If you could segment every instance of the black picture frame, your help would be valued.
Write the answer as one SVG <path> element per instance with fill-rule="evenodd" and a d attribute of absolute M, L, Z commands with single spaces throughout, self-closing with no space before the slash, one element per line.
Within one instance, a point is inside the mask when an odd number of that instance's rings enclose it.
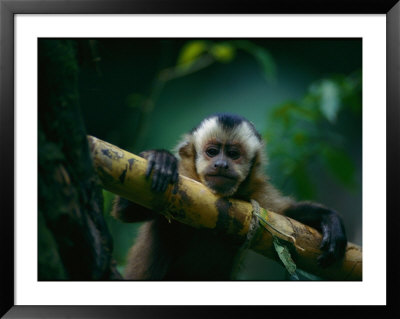
<path fill-rule="evenodd" d="M 397 190 L 395 184 L 399 179 L 398 164 L 400 160 L 398 139 L 400 135 L 400 18 L 400 3 L 396 0 L 307 0 L 239 1 L 224 1 L 144 0 L 54 0 L 50 1 L 26 0 L 0 0 L 1 40 L 0 105 L 0 177 L 1 223 L 0 238 L 2 245 L 0 257 L 0 277 L 1 303 L 0 314 L 6 318 L 137 318 L 161 318 L 168 317 L 203 318 L 207 316 L 225 317 L 230 316 L 246 317 L 254 311 L 259 311 L 269 316 L 285 317 L 290 314 L 302 317 L 311 314 L 308 307 L 254 307 L 214 307 L 142 306 L 14 306 L 14 297 L 14 146 L 14 19 L 16 14 L 57 14 L 115 14 L 124 13 L 181 14 L 255 13 L 274 14 L 282 13 L 289 14 L 301 13 L 330 14 L 386 14 L 387 28 L 387 133 L 387 254 L 387 306 L 363 307 L 334 306 L 313 308 L 312 311 L 328 313 L 333 316 L 351 317 L 360 315 L 361 310 L 368 311 L 369 316 L 394 317 L 399 315 L 396 290 L 400 281 L 395 274 L 396 265 L 395 260 L 398 250 L 395 244 L 399 241 L 395 236 L 398 207 L 396 200 Z"/>

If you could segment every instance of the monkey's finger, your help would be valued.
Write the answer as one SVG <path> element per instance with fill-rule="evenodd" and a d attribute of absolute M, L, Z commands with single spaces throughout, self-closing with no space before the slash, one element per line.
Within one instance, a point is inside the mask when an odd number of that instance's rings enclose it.
<path fill-rule="evenodd" d="M 172 173 L 171 168 L 172 162 L 171 155 L 170 155 L 167 153 L 165 153 L 164 156 L 164 164 L 162 168 L 162 181 L 160 186 L 159 187 L 159 191 L 161 192 L 165 192 L 170 182 L 172 177 Z"/>
<path fill-rule="evenodd" d="M 157 190 L 158 189 L 158 185 L 160 182 L 161 177 L 160 176 L 161 174 L 160 169 L 160 165 L 158 161 L 157 161 L 154 166 L 152 181 L 152 188 L 153 190 Z"/>
<path fill-rule="evenodd" d="M 145 175 L 147 180 L 148 177 L 149 178 L 150 175 L 153 169 L 155 164 L 154 157 L 153 155 L 149 155 L 148 162 L 148 164 L 147 169 Z"/>
<path fill-rule="evenodd" d="M 158 173 L 159 172 L 155 171 L 153 173 L 152 179 L 152 183 L 151 188 L 152 190 L 156 190 L 158 182 Z"/>
<path fill-rule="evenodd" d="M 331 232 L 329 228 L 325 225 L 322 225 L 322 229 L 323 237 L 320 245 L 320 249 L 322 250 L 326 250 L 328 248 L 330 241 L 331 236 Z"/>
<path fill-rule="evenodd" d="M 324 238 L 322 242 L 321 241 L 320 249 L 324 251 L 325 249 L 326 251 L 328 247 L 330 242 L 328 236 L 325 240 Z"/>
<path fill-rule="evenodd" d="M 164 166 L 166 161 L 166 155 L 165 153 L 162 153 L 158 154 L 156 159 L 155 174 L 154 187 L 153 189 L 158 192 L 161 191 L 165 176 L 165 170 Z"/>
<path fill-rule="evenodd" d="M 159 186 L 159 191 L 164 193 L 169 183 L 171 178 L 171 174 L 167 171 L 166 173 L 165 168 L 164 168 L 161 175 L 162 177 Z"/>
<path fill-rule="evenodd" d="M 167 154 L 166 153 L 165 160 L 165 164 L 163 170 L 163 183 L 161 189 L 162 193 L 163 191 L 164 193 L 168 186 L 168 184 L 173 183 L 174 175 L 176 171 L 177 167 L 176 163 L 176 159 L 173 155 Z"/>

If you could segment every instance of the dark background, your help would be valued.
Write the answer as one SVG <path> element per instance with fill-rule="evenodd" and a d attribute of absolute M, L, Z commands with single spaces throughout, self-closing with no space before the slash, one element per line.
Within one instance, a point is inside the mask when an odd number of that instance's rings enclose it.
<path fill-rule="evenodd" d="M 159 148 L 172 149 L 182 134 L 196 125 L 206 116 L 216 112 L 238 113 L 251 120 L 266 140 L 269 163 L 267 170 L 274 184 L 285 194 L 300 200 L 315 200 L 337 210 L 343 217 L 349 241 L 362 245 L 362 207 L 361 203 L 362 141 L 361 75 L 362 61 L 362 39 L 298 39 L 76 39 L 80 62 L 79 81 L 80 104 L 88 134 L 93 135 L 135 153 L 148 149 Z M 105 200 L 104 212 L 114 240 L 114 253 L 119 269 L 123 271 L 126 252 L 133 242 L 139 225 L 121 223 L 108 216 L 113 195 L 104 190 Z M 238 279 L 279 280 L 287 278 L 283 266 L 249 251 Z"/>

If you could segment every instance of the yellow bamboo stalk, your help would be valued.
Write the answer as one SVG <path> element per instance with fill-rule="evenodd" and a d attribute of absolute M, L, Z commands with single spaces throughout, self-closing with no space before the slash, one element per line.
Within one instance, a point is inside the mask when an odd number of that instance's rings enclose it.
<path fill-rule="evenodd" d="M 177 194 L 172 194 L 172 185 L 162 194 L 151 191 L 150 181 L 145 178 L 147 161 L 142 158 L 94 137 L 88 136 L 89 143 L 96 171 L 104 188 L 143 206 L 158 212 L 178 221 L 196 228 L 220 229 L 233 236 L 243 237 L 247 235 L 253 214 L 253 207 L 249 202 L 233 199 L 225 199 L 215 195 L 200 183 L 184 176 L 180 176 Z M 362 280 L 362 252 L 360 247 L 349 242 L 343 260 L 327 268 L 320 268 L 317 263 L 317 258 L 321 253 L 319 248 L 322 238 L 321 234 L 312 228 L 287 217 L 268 211 L 263 210 L 264 216 L 271 227 L 268 232 L 264 227 L 251 242 L 250 249 L 273 259 L 278 259 L 274 248 L 272 232 L 279 237 L 287 240 L 292 249 L 292 253 L 297 267 L 325 279 L 336 280 Z"/>

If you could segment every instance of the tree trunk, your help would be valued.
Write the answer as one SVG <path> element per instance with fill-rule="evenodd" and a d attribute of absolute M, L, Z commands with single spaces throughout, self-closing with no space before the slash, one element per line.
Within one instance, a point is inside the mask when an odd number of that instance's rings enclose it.
<path fill-rule="evenodd" d="M 104 280 L 121 278 L 112 261 L 112 240 L 103 217 L 103 205 L 102 192 L 88 149 L 86 134 L 79 109 L 78 78 L 78 65 L 76 55 L 76 42 L 69 40 L 38 39 L 39 64 L 38 135 L 38 263 L 38 280 Z"/>

